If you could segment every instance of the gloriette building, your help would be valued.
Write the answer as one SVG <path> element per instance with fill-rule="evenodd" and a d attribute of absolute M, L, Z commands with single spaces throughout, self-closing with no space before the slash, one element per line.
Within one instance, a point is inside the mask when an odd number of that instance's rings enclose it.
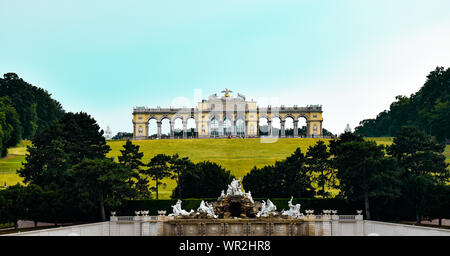
<path fill-rule="evenodd" d="M 267 106 L 261 107 L 253 100 L 246 100 L 245 96 L 238 93 L 236 97 L 231 96 L 231 91 L 226 89 L 221 92 L 225 94 L 221 98 L 214 94 L 198 103 L 197 108 L 163 108 L 159 107 L 155 108 L 137 107 L 133 108 L 133 134 L 135 139 L 146 139 L 150 138 L 149 129 L 149 123 L 152 119 L 156 119 L 157 131 L 156 138 L 162 138 L 161 125 L 163 120 L 168 119 L 170 126 L 170 132 L 169 137 L 173 138 L 175 134 L 174 124 L 177 119 L 181 119 L 183 126 L 182 133 L 182 137 L 186 138 L 190 133 L 190 137 L 206 138 L 215 137 L 256 137 L 264 135 L 268 136 L 293 137 L 298 137 L 298 123 L 300 118 L 305 118 L 306 122 L 306 137 L 322 137 L 322 105 L 311 105 L 304 107 L 299 107 L 295 105 L 291 107 L 279 106 Z M 285 127 L 285 122 L 292 118 L 293 128 L 292 133 L 287 134 Z M 273 129 L 271 121 L 278 118 L 280 123 L 280 129 Z M 267 125 L 265 125 L 266 131 L 262 132 L 260 128 L 260 120 L 266 119 Z M 187 126 L 190 119 L 196 126 L 188 130 Z"/>

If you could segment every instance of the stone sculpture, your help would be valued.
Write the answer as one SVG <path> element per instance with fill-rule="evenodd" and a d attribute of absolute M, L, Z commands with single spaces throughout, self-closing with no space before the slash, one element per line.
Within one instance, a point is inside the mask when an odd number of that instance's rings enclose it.
<path fill-rule="evenodd" d="M 285 211 L 283 210 L 281 214 L 284 216 L 288 216 L 294 218 L 299 218 L 303 217 L 303 215 L 300 211 L 300 209 L 301 205 L 299 204 L 294 205 L 292 204 L 293 198 L 291 195 L 291 200 L 288 202 L 289 210 Z"/>
<path fill-rule="evenodd" d="M 240 179 L 233 179 L 226 192 L 223 189 L 220 196 L 216 202 L 210 203 L 202 201 L 196 212 L 192 210 L 189 213 L 181 208 L 181 200 L 178 200 L 176 204 L 172 205 L 173 213 L 168 215 L 171 216 L 179 217 L 202 218 L 252 218 L 262 216 L 262 217 L 273 216 L 277 216 L 276 207 L 270 200 L 267 200 L 267 204 L 263 200 L 263 207 L 260 202 L 255 202 L 253 199 L 250 191 L 246 193 L 242 190 L 240 182 L 242 180 Z M 257 211 L 261 208 L 261 211 Z"/>
<path fill-rule="evenodd" d="M 250 190 L 249 192 L 245 194 L 247 198 L 250 202 L 250 203 L 254 204 L 255 203 L 251 195 L 251 194 Z"/>
<path fill-rule="evenodd" d="M 217 218 L 218 216 L 214 214 L 214 210 L 212 204 L 210 204 L 207 202 L 205 202 L 202 200 L 200 205 L 198 209 L 197 210 L 197 215 L 205 214 L 207 218 L 208 217 Z"/>
<path fill-rule="evenodd" d="M 233 179 L 230 185 L 228 185 L 227 195 L 232 196 L 241 196 L 243 193 L 241 189 L 240 180 L 240 178 L 237 180 L 233 178 Z"/>
<path fill-rule="evenodd" d="M 276 206 L 269 200 L 271 199 L 267 199 L 267 203 L 263 200 L 261 205 L 261 209 L 256 215 L 256 217 L 262 217 L 275 216 L 279 213 L 276 212 Z"/>
<path fill-rule="evenodd" d="M 171 214 L 169 214 L 169 216 L 173 216 L 177 217 L 182 216 L 188 216 L 194 212 L 192 209 L 189 213 L 181 208 L 181 200 L 178 200 L 176 204 L 174 205 L 172 205 L 173 213 Z"/>

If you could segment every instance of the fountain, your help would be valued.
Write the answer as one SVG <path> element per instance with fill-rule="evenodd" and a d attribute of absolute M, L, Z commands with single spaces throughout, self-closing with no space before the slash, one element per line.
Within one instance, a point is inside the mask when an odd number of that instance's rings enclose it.
<path fill-rule="evenodd" d="M 308 218 L 311 214 L 307 211 L 308 215 L 304 216 L 300 211 L 300 204 L 292 204 L 293 196 L 288 203 L 289 209 L 277 213 L 277 208 L 270 199 L 259 201 L 254 201 L 250 192 L 245 192 L 241 189 L 240 178 L 232 181 L 228 186 L 226 192 L 222 190 L 220 195 L 216 201 L 212 202 L 201 201 L 200 205 L 196 211 L 192 210 L 188 212 L 181 207 L 182 202 L 179 199 L 176 204 L 172 206 L 173 213 L 169 214 L 164 221 L 165 225 L 165 234 L 178 236 L 183 235 L 193 236 L 204 235 L 214 235 L 212 236 L 225 235 L 239 236 L 246 235 L 276 235 L 280 236 L 293 235 L 304 235 L 308 232 L 308 228 L 315 228 L 316 219 Z M 311 222 L 313 226 L 309 224 L 304 226 L 305 222 Z"/>

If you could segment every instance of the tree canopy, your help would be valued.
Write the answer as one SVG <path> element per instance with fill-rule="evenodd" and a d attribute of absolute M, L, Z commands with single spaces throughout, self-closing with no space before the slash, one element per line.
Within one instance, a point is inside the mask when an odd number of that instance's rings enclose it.
<path fill-rule="evenodd" d="M 282 161 L 277 161 L 275 165 L 258 168 L 254 167 L 247 175 L 245 175 L 242 182 L 245 190 L 250 191 L 256 197 L 288 197 L 292 196 L 305 197 L 312 197 L 314 194 L 314 190 L 312 186 L 312 177 L 306 166 L 306 158 L 298 147 L 293 154 Z"/>
<path fill-rule="evenodd" d="M 3 78 L 0 78 L 0 97 L 9 97 L 11 104 L 18 113 L 21 126 L 20 133 L 22 139 L 32 139 L 38 128 L 45 126 L 61 118 L 64 113 L 64 110 L 59 102 L 51 98 L 51 95 L 46 90 L 32 85 L 26 82 L 14 73 L 6 73 Z"/>
<path fill-rule="evenodd" d="M 21 136 L 21 127 L 20 123 L 19 116 L 14 107 L 12 106 L 11 101 L 8 97 L 0 97 L 0 157 L 3 157 L 7 155 L 7 149 L 14 146 L 20 142 Z"/>
<path fill-rule="evenodd" d="M 116 163 L 109 159 L 86 159 L 81 162 L 73 166 L 69 172 L 70 177 L 68 180 L 72 189 L 74 197 L 77 197 L 78 207 L 89 213 L 96 209 L 100 209 L 101 220 L 105 222 L 106 218 L 105 206 L 109 209 L 117 209 L 131 192 L 132 188 L 130 188 L 128 183 L 129 175 L 125 166 Z"/>
<path fill-rule="evenodd" d="M 351 140 L 340 144 L 332 151 L 335 153 L 333 161 L 334 165 L 337 170 L 337 177 L 339 181 L 339 187 L 341 192 L 347 199 L 355 201 L 364 201 L 365 205 L 365 211 L 367 219 L 371 219 L 369 198 L 382 197 L 395 197 L 400 195 L 399 184 L 399 179 L 400 173 L 395 160 L 391 158 L 385 158 L 384 145 L 378 145 L 373 141 L 365 141 Z"/>
<path fill-rule="evenodd" d="M 446 162 L 443 153 L 445 146 L 434 142 L 430 136 L 425 134 L 424 132 L 413 126 L 403 126 L 400 130 L 392 145 L 387 147 L 387 153 L 397 160 L 403 171 L 403 179 L 402 183 L 403 194 L 415 205 L 416 213 L 416 221 L 420 223 L 420 216 L 430 207 L 430 203 L 437 195 L 434 194 L 436 187 L 444 185 L 449 181 L 450 171 Z"/>
<path fill-rule="evenodd" d="M 437 67 L 434 71 L 430 72 L 424 85 L 419 91 L 409 97 L 403 96 L 397 96 L 396 101 L 391 104 L 389 109 L 379 113 L 377 117 L 373 119 L 366 119 L 361 121 L 359 126 L 355 128 L 355 133 L 365 136 L 371 137 L 396 136 L 402 126 L 411 125 L 418 127 L 423 131 L 436 137 L 438 141 L 444 141 L 450 137 L 450 68 Z"/>
<path fill-rule="evenodd" d="M 74 165 L 79 163 L 86 158 L 104 158 L 106 154 L 110 149 L 103 136 L 103 132 L 95 121 L 91 116 L 84 112 L 74 113 L 68 112 L 61 119 L 39 130 L 38 135 L 33 138 L 32 145 L 27 147 L 28 153 L 23 167 L 17 171 L 21 177 L 23 177 L 25 182 L 40 185 L 48 185 L 52 183 L 60 185 L 64 183 L 65 176 L 68 170 Z"/>
<path fill-rule="evenodd" d="M 180 177 L 183 190 L 182 198 L 199 198 L 218 197 L 220 190 L 226 190 L 228 185 L 230 184 L 234 177 L 230 173 L 230 171 L 226 170 L 218 164 L 209 161 L 205 161 L 192 165 L 187 165 L 191 167 L 185 170 Z M 172 194 L 172 198 L 175 198 L 179 196 L 179 192 L 180 186 L 178 185 L 174 190 Z"/>

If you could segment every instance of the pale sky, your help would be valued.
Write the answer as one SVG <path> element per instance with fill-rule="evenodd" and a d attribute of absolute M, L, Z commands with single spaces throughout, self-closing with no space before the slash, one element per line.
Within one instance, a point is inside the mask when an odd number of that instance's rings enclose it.
<path fill-rule="evenodd" d="M 0 0 L 0 73 L 15 72 L 26 81 L 49 91 L 65 110 L 74 112 L 85 111 L 92 115 L 104 130 L 108 124 L 114 134 L 120 131 L 132 132 L 132 106 L 163 107 L 182 105 L 194 106 L 197 100 L 222 91 L 225 87 L 258 101 L 259 105 L 276 104 L 305 106 L 312 104 L 323 104 L 323 127 L 335 133 L 342 133 L 347 123 L 353 128 L 363 119 L 372 118 L 387 108 L 397 95 L 409 95 L 416 92 L 423 84 L 427 74 L 438 66 L 450 67 L 450 0 L 402 1 L 344 1 L 328 0 L 289 1 L 239 0 L 217 1 L 46 1 Z"/>

